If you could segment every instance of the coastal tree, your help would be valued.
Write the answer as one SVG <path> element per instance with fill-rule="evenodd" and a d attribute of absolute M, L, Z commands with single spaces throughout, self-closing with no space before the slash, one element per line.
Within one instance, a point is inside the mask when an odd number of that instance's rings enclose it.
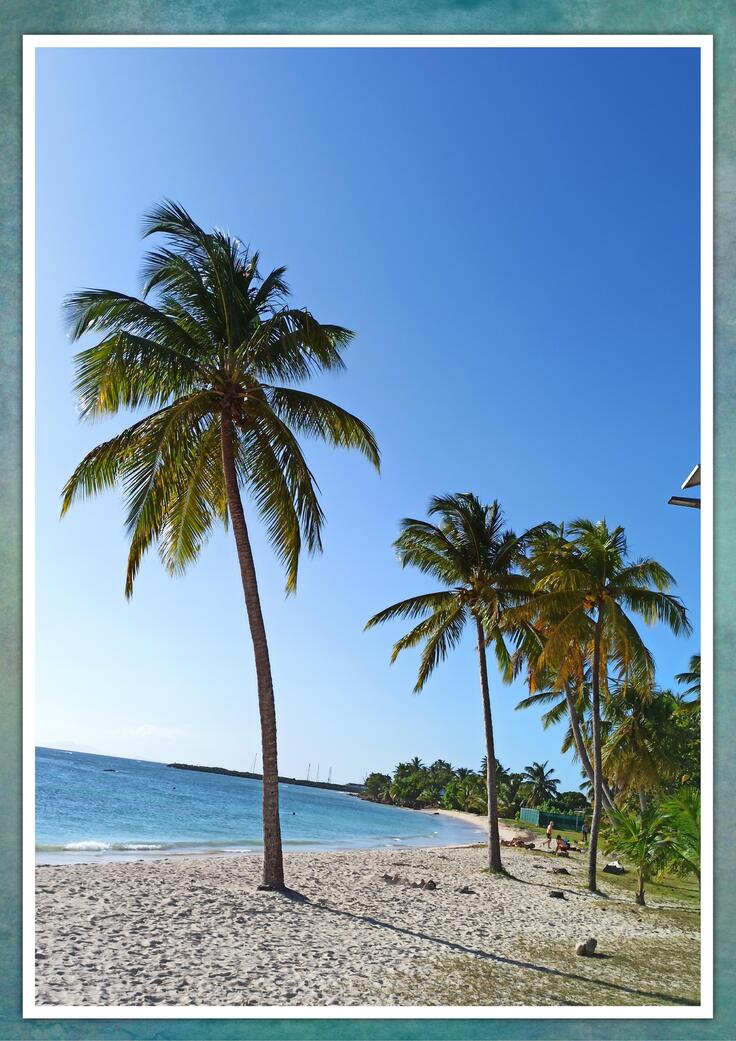
<path fill-rule="evenodd" d="M 391 779 L 390 775 L 379 772 L 372 772 L 365 778 L 364 785 L 365 791 L 369 798 L 375 801 L 380 802 L 386 801 L 389 797 L 389 791 L 391 783 Z"/>
<path fill-rule="evenodd" d="M 72 339 L 95 333 L 98 341 L 76 354 L 76 390 L 83 420 L 143 409 L 145 415 L 86 455 L 64 487 L 62 514 L 77 500 L 118 485 L 126 499 L 129 548 L 125 593 L 130 596 L 143 556 L 154 544 L 168 573 L 181 573 L 197 556 L 216 523 L 232 526 L 254 654 L 262 741 L 263 784 L 264 888 L 284 889 L 278 798 L 277 733 L 271 666 L 252 550 L 240 489 L 245 489 L 286 572 L 286 592 L 295 592 L 300 550 L 320 551 L 323 516 L 315 483 L 297 438 L 310 435 L 336 446 L 358 449 L 378 468 L 379 454 L 374 436 L 363 422 L 333 403 L 296 386 L 319 372 L 343 369 L 342 352 L 354 336 L 347 328 L 318 322 L 307 309 L 290 307 L 283 266 L 261 276 L 258 255 L 221 230 L 204 231 L 181 206 L 166 201 L 144 219 L 144 236 L 161 235 L 164 243 L 146 255 L 141 297 L 107 289 L 85 289 L 67 297 L 66 310 Z"/>
<path fill-rule="evenodd" d="M 685 671 L 676 675 L 675 678 L 678 684 L 685 686 L 686 689 L 681 693 L 684 698 L 692 698 L 687 703 L 696 707 L 700 706 L 701 684 L 701 655 L 697 654 L 690 657 L 688 669 Z"/>
<path fill-rule="evenodd" d="M 700 832 L 701 802 L 700 791 L 693 787 L 684 787 L 663 803 L 662 808 L 667 816 L 667 826 L 665 832 L 665 842 L 668 860 L 668 868 L 673 874 L 680 875 L 694 874 L 700 886 L 701 849 Z"/>
<path fill-rule="evenodd" d="M 531 807 L 536 807 L 549 800 L 553 800 L 556 796 L 560 781 L 554 777 L 554 768 L 547 769 L 547 761 L 542 764 L 535 762 L 525 768 L 522 773 L 526 782 L 527 796 Z"/>
<path fill-rule="evenodd" d="M 642 811 L 630 812 L 619 810 L 614 812 L 614 829 L 608 835 L 607 852 L 616 854 L 629 860 L 635 867 L 637 873 L 636 904 L 645 905 L 645 883 L 660 874 L 668 864 L 669 855 L 666 840 L 669 817 L 659 806 L 651 805 Z"/>
<path fill-rule="evenodd" d="M 629 615 L 637 615 L 650 625 L 662 621 L 676 634 L 690 634 L 691 628 L 683 603 L 668 591 L 675 584 L 672 575 L 654 559 L 631 560 L 623 527 L 609 528 L 606 522 L 577 519 L 561 535 L 563 542 L 551 552 L 536 550 L 544 555 L 532 563 L 533 596 L 515 612 L 517 624 L 522 619 L 530 623 L 530 630 L 544 634 L 536 667 L 553 669 L 566 679 L 571 647 L 582 648 L 590 670 L 592 747 L 593 753 L 593 801 L 588 870 L 588 888 L 595 892 L 598 837 L 603 799 L 603 776 L 601 726 L 601 702 L 608 690 L 609 663 L 614 664 L 618 673 L 631 681 L 654 682 L 654 661 Z"/>
<path fill-rule="evenodd" d="M 476 638 L 487 762 L 486 776 L 489 831 L 488 850 L 489 869 L 495 872 L 502 871 L 499 835 L 494 740 L 486 652 L 487 645 L 492 644 L 500 667 L 506 671 L 511 660 L 504 633 L 506 609 L 519 602 L 528 588 L 528 582 L 518 569 L 519 560 L 533 532 L 518 536 L 504 527 L 503 513 L 498 501 L 486 506 L 471 492 L 431 498 L 427 515 L 439 521 L 405 518 L 401 523 L 401 532 L 394 544 L 403 567 L 412 566 L 439 581 L 443 588 L 398 602 L 374 615 L 367 623 L 366 629 L 399 618 L 422 619 L 394 644 L 391 659 L 393 663 L 402 651 L 423 645 L 415 691 L 420 692 L 437 666 L 459 643 L 466 625 L 472 625 Z"/>
<path fill-rule="evenodd" d="M 512 657 L 512 665 L 506 678 L 508 682 L 524 667 L 530 694 L 517 705 L 517 709 L 536 707 L 544 704 L 552 706 L 541 716 L 544 728 L 561 722 L 566 712 L 570 725 L 562 743 L 562 752 L 573 750 L 592 786 L 594 777 L 591 755 L 592 735 L 589 723 L 591 695 L 590 690 L 590 670 L 591 648 L 583 645 L 575 638 L 570 639 L 563 653 L 558 652 L 553 668 L 543 654 L 547 638 L 553 627 L 565 617 L 565 606 L 560 606 L 557 616 L 548 604 L 547 610 L 532 617 L 527 616 L 517 635 L 517 648 Z M 574 548 L 566 524 L 549 524 L 533 539 L 523 563 L 524 569 L 535 586 L 549 574 L 565 567 Z M 614 800 L 605 778 L 602 778 L 602 801 L 607 813 L 614 809 Z"/>
<path fill-rule="evenodd" d="M 649 794 L 658 792 L 666 782 L 676 776 L 679 764 L 675 749 L 675 718 L 678 712 L 678 702 L 671 692 L 658 689 L 652 684 L 625 680 L 610 687 L 602 722 L 602 765 L 604 773 L 624 796 L 632 792 L 637 799 L 642 812 L 647 808 Z"/>

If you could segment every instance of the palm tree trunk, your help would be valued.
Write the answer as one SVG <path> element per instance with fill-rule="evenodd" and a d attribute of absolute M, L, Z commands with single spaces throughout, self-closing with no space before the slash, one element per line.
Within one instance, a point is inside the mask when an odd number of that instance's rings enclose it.
<path fill-rule="evenodd" d="M 572 695 L 567 685 L 564 686 L 565 694 L 570 722 L 577 752 L 584 770 L 590 781 L 594 783 L 594 772 L 582 733 L 580 718 Z M 602 789 L 603 807 L 611 820 L 614 808 L 613 799 L 602 777 Z"/>
<path fill-rule="evenodd" d="M 488 847 L 489 869 L 493 872 L 503 872 L 503 867 L 501 862 L 495 768 L 496 763 L 488 678 L 484 630 L 481 621 L 476 616 L 480 678 L 486 745 L 487 765 L 486 769 L 487 777 L 488 839 Z"/>
<path fill-rule="evenodd" d="M 643 870 L 639 868 L 637 879 L 638 884 L 635 898 L 635 902 L 639 905 L 645 906 L 644 885 Z"/>
<path fill-rule="evenodd" d="M 591 825 L 588 870 L 588 887 L 591 892 L 597 892 L 597 879 L 596 875 L 598 835 L 600 823 L 602 800 L 602 762 L 601 739 L 600 698 L 600 650 L 602 621 L 599 607 L 594 634 L 591 692 L 592 696 L 593 776 L 593 812 Z"/>
<path fill-rule="evenodd" d="M 224 415 L 221 419 L 222 455 L 228 507 L 238 555 L 243 589 L 255 659 L 260 720 L 262 753 L 262 803 L 264 852 L 262 888 L 281 890 L 285 889 L 279 809 L 276 720 L 273 686 L 267 641 L 258 589 L 256 572 L 239 489 L 233 451 L 233 421 Z"/>
<path fill-rule="evenodd" d="M 638 788 L 638 795 L 641 815 L 645 813 L 647 808 L 645 792 L 641 784 L 637 786 Z"/>

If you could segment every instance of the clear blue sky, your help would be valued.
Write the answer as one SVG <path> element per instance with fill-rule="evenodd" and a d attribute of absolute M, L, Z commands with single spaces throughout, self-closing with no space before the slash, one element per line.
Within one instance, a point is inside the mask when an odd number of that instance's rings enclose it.
<path fill-rule="evenodd" d="M 380 607 L 429 587 L 423 576 L 399 568 L 391 547 L 401 516 L 422 515 L 430 494 L 464 490 L 501 500 L 511 527 L 587 515 L 625 526 L 634 555 L 653 555 L 673 571 L 696 628 L 692 641 L 647 629 L 663 686 L 698 648 L 698 514 L 666 505 L 699 455 L 699 70 L 696 50 L 83 50 L 37 51 L 37 289 L 38 743 L 121 755 L 250 769 L 259 744 L 253 665 L 232 537 L 218 532 L 185 579 L 169 579 L 152 553 L 143 565 L 132 602 L 122 597 L 126 549 L 121 502 L 116 494 L 79 506 L 59 522 L 59 489 L 83 454 L 123 421 L 81 425 L 71 396 L 72 354 L 59 311 L 64 294 L 84 285 L 139 291 L 141 213 L 167 195 L 183 203 L 203 225 L 221 225 L 262 251 L 263 266 L 287 264 L 294 304 L 357 331 L 346 373 L 312 384 L 372 424 L 384 454 L 380 479 L 359 456 L 306 445 L 328 519 L 323 557 L 303 560 L 298 596 L 285 599 L 282 574 L 254 518 L 252 528 L 276 685 L 282 772 L 303 775 L 309 763 L 338 780 L 354 780 L 414 755 L 477 767 L 484 750 L 476 661 L 470 635 L 419 697 L 411 694 L 418 660 L 410 654 L 389 668 L 389 651 L 402 626 L 363 633 L 363 623 Z M 497 753 L 512 770 L 549 759 L 567 788 L 579 786 L 579 770 L 559 752 L 561 730 L 543 731 L 537 713 L 513 711 L 524 690 L 491 679 Z"/>

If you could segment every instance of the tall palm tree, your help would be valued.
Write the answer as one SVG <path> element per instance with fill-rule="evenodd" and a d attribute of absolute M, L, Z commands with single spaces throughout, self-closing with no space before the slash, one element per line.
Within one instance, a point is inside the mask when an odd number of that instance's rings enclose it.
<path fill-rule="evenodd" d="M 168 201 L 144 218 L 144 237 L 161 233 L 165 243 L 145 256 L 145 282 L 141 298 L 106 289 L 85 289 L 67 298 L 66 309 L 73 339 L 95 332 L 102 338 L 76 355 L 76 387 L 83 419 L 144 408 L 147 414 L 118 435 L 91 450 L 64 487 L 62 514 L 76 500 L 119 484 L 126 500 L 130 544 L 125 591 L 129 597 L 143 556 L 154 543 L 168 572 L 182 572 L 197 556 L 216 522 L 232 523 L 255 660 L 261 729 L 263 774 L 264 888 L 284 888 L 278 797 L 277 736 L 271 668 L 252 551 L 240 489 L 246 488 L 286 571 L 286 592 L 294 592 L 302 541 L 310 551 L 319 551 L 323 517 L 314 482 L 296 435 L 314 436 L 334 445 L 358 449 L 378 468 L 379 454 L 373 434 L 359 419 L 321 397 L 282 383 L 301 383 L 315 373 L 343 368 L 341 352 L 353 335 L 341 326 L 320 324 L 308 310 L 288 307 L 284 267 L 260 276 L 257 256 L 223 231 L 204 232 L 182 207 Z"/>
<path fill-rule="evenodd" d="M 472 624 L 476 635 L 487 758 L 487 805 L 489 825 L 489 868 L 496 873 L 502 871 L 498 825 L 494 740 L 485 646 L 492 642 L 500 667 L 507 669 L 510 658 L 503 632 L 505 613 L 508 607 L 519 602 L 529 584 L 518 571 L 518 562 L 531 532 L 519 537 L 504 528 L 503 514 L 498 501 L 486 506 L 471 492 L 431 498 L 428 510 L 429 518 L 438 517 L 440 523 L 410 518 L 401 521 L 401 532 L 395 544 L 402 566 L 412 565 L 437 579 L 444 587 L 435 592 L 418 595 L 390 606 L 372 617 L 366 629 L 396 618 L 423 619 L 393 645 L 392 663 L 402 651 L 424 644 L 414 692 L 420 691 L 436 667 L 459 642 L 466 625 Z"/>
<path fill-rule="evenodd" d="M 548 634 L 555 623 L 564 619 L 564 605 L 555 619 L 551 610 L 520 627 L 517 636 L 517 649 L 512 657 L 512 668 L 507 680 L 518 674 L 523 665 L 526 669 L 530 695 L 517 704 L 516 709 L 551 704 L 551 708 L 541 716 L 544 727 L 560 723 L 566 711 L 570 726 L 560 749 L 564 752 L 573 751 L 592 785 L 594 774 L 590 753 L 591 737 L 588 719 L 590 712 L 590 668 L 591 648 L 582 646 L 572 637 L 563 655 L 559 653 L 555 668 L 551 668 L 542 654 Z M 567 525 L 548 524 L 532 541 L 523 568 L 535 585 L 543 579 L 545 575 L 564 566 L 574 547 L 568 536 Z M 603 806 L 612 822 L 614 799 L 604 776 L 601 781 Z"/>
<path fill-rule="evenodd" d="M 532 808 L 556 797 L 558 788 L 560 783 L 559 779 L 553 777 L 554 768 L 547 769 L 547 760 L 543 765 L 535 761 L 524 769 L 523 776 L 528 786 L 528 794 Z"/>
<path fill-rule="evenodd" d="M 653 681 L 654 661 L 628 613 L 638 615 L 647 623 L 663 622 L 676 634 L 690 634 L 691 628 L 684 605 L 668 591 L 674 584 L 673 576 L 654 559 L 631 560 L 623 527 L 609 528 L 605 521 L 578 519 L 569 525 L 564 535 L 566 545 L 538 561 L 531 571 L 534 581 L 534 594 L 518 614 L 537 625 L 544 634 L 544 644 L 539 655 L 539 667 L 561 670 L 564 677 L 571 644 L 580 646 L 589 657 L 594 786 L 587 886 L 596 891 L 597 844 L 603 798 L 602 788 L 601 697 L 606 692 L 609 660 L 629 679 Z"/>

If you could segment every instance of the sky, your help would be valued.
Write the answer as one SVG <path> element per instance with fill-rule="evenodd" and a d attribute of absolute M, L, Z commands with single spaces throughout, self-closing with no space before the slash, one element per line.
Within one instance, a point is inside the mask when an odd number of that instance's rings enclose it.
<path fill-rule="evenodd" d="M 165 197 L 181 202 L 204 227 L 220 226 L 261 251 L 263 270 L 285 263 L 294 305 L 356 331 L 345 373 L 320 377 L 310 387 L 367 420 L 378 437 L 384 463 L 379 477 L 361 456 L 305 442 L 327 517 L 323 556 L 302 559 L 297 596 L 285 597 L 283 575 L 252 510 L 248 512 L 273 667 L 282 774 L 352 782 L 414 756 L 477 768 L 484 753 L 477 659 L 470 632 L 419 695 L 412 694 L 419 657 L 410 652 L 388 665 L 401 622 L 364 633 L 365 620 L 389 603 L 432 588 L 428 578 L 399 566 L 392 546 L 402 516 L 422 516 L 431 495 L 467 490 L 501 502 L 510 528 L 583 516 L 625 526 L 633 556 L 654 556 L 674 574 L 695 629 L 691 639 L 676 638 L 660 627 L 643 629 L 664 687 L 699 648 L 699 514 L 666 505 L 699 457 L 699 57 L 690 49 L 314 49 L 40 49 L 37 53 L 36 123 L 37 744 L 139 758 L 249 769 L 261 766 L 254 668 L 232 535 L 219 530 L 184 578 L 168 578 L 154 552 L 144 561 L 131 602 L 123 598 L 126 551 L 121 500 L 117 492 L 80 504 L 60 521 L 60 489 L 84 453 L 124 425 L 124 416 L 91 424 L 79 420 L 71 388 L 74 350 L 60 314 L 64 295 L 84 286 L 140 291 L 142 215 Z M 560 751 L 564 727 L 542 728 L 539 711 L 515 711 L 524 683 L 507 686 L 490 670 L 497 756 L 512 771 L 547 760 L 566 789 L 579 787 L 580 769 Z"/>

